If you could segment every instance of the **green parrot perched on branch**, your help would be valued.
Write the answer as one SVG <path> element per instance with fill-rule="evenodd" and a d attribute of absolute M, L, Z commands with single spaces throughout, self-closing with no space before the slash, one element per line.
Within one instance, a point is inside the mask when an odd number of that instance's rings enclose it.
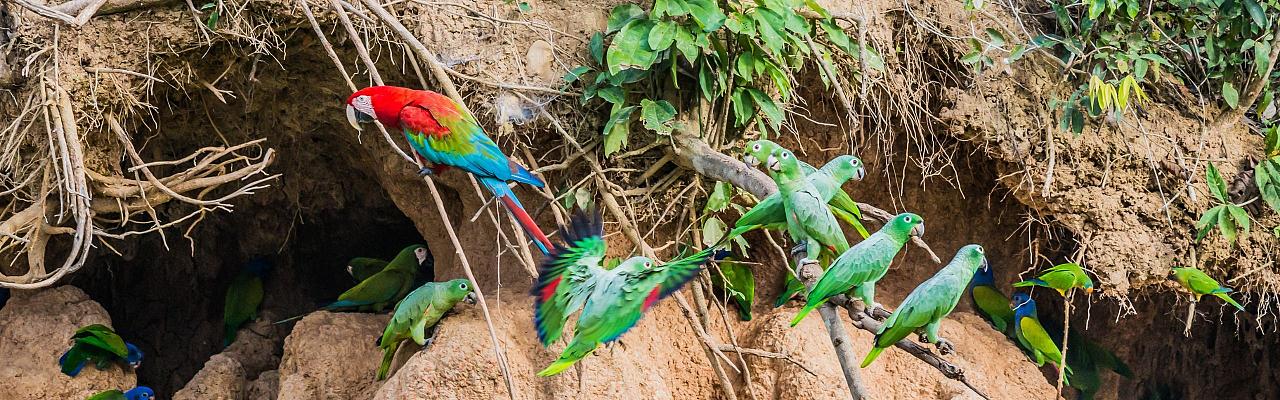
<path fill-rule="evenodd" d="M 571 314 L 581 309 L 572 339 L 557 360 L 536 375 L 545 377 L 560 373 L 591 353 L 602 344 L 608 344 L 618 339 L 638 322 L 645 312 L 662 299 L 672 294 L 693 278 L 719 247 L 745 230 L 734 230 L 715 244 L 684 258 L 660 265 L 648 257 L 631 257 L 611 269 L 603 268 L 607 248 L 603 235 L 603 224 L 599 213 L 580 211 L 573 216 L 570 228 L 563 228 L 565 243 L 556 245 L 539 269 L 538 281 L 530 291 L 535 300 L 535 326 L 542 344 L 547 347 L 561 337 L 564 325 Z"/>
<path fill-rule="evenodd" d="M 848 179 L 861 180 L 865 177 L 865 170 L 860 159 L 851 155 L 844 155 L 832 159 L 819 170 L 806 163 L 799 162 L 800 167 L 807 180 L 814 186 L 821 200 L 828 204 L 834 215 L 855 227 L 863 238 L 869 235 L 859 221 L 861 213 L 857 205 L 841 187 Z M 740 217 L 736 226 L 761 225 L 766 229 L 782 229 L 786 227 L 785 210 L 781 193 L 777 192 L 766 197 Z M 769 140 L 757 140 L 747 144 L 746 162 L 753 165 L 767 159 L 770 154 L 781 146 Z M 768 174 L 776 180 L 776 172 L 767 169 Z"/>
<path fill-rule="evenodd" d="M 837 258 L 819 279 L 807 296 L 807 303 L 791 321 L 791 326 L 795 326 L 809 313 L 832 297 L 855 289 L 853 294 L 861 299 L 869 310 L 875 308 L 874 295 L 874 286 L 887 272 L 893 260 L 911 236 L 924 236 L 924 223 L 920 216 L 910 213 L 902 213 L 890 220 L 878 231 L 863 241 L 850 248 Z"/>
<path fill-rule="evenodd" d="M 384 269 L 388 263 L 387 261 L 375 258 L 357 257 L 350 260 L 346 267 L 346 271 L 357 282 L 361 282 Z"/>
<path fill-rule="evenodd" d="M 1203 295 L 1212 295 L 1218 297 L 1241 311 L 1245 311 L 1244 307 L 1229 295 L 1233 290 L 1222 286 L 1219 282 L 1210 277 L 1202 271 L 1196 268 L 1190 267 L 1173 268 L 1169 275 L 1169 279 L 1174 280 L 1190 291 L 1197 303 Z"/>
<path fill-rule="evenodd" d="M 383 357 L 375 379 L 380 381 L 386 378 L 394 356 L 401 342 L 411 339 L 419 345 L 426 345 L 428 341 L 426 334 L 426 329 L 434 327 L 446 313 L 452 309 L 459 301 L 475 302 L 476 296 L 468 279 L 456 279 L 446 282 L 429 282 L 416 289 L 398 303 L 392 317 L 378 342 L 383 351 Z"/>
<path fill-rule="evenodd" d="M 1047 361 L 1067 370 L 1068 376 L 1072 371 L 1070 367 L 1064 366 L 1062 352 L 1038 318 L 1038 314 L 1035 302 L 1027 292 L 1016 292 L 1013 296 L 1011 306 L 1015 309 L 1014 326 L 1014 335 L 1021 346 L 1026 351 L 1033 362 L 1038 366 L 1042 366 Z M 1070 386 L 1070 380 L 1066 379 L 1064 383 Z"/>
<path fill-rule="evenodd" d="M 922 341 L 935 344 L 943 355 L 948 354 L 953 350 L 953 345 L 939 336 L 940 321 L 955 308 L 977 270 L 989 268 L 984 249 L 974 243 L 961 248 L 950 263 L 930 278 L 915 288 L 881 326 L 875 337 L 873 349 L 868 353 L 861 365 L 864 368 L 873 362 L 882 351 L 903 339 L 913 332 L 921 332 Z"/>
<path fill-rule="evenodd" d="M 1061 296 L 1066 297 L 1067 292 L 1073 288 L 1083 289 L 1087 294 L 1091 294 L 1094 290 L 1094 283 L 1080 265 L 1075 263 L 1065 263 L 1053 267 L 1046 270 L 1036 278 L 1014 283 L 1012 287 L 1026 287 L 1035 286 L 1048 287 L 1057 290 Z"/>

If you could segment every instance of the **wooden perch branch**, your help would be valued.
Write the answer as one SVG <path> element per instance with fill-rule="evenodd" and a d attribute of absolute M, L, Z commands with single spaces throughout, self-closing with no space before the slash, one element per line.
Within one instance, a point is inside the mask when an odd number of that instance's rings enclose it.
<path fill-rule="evenodd" d="M 835 306 L 830 301 L 819 307 L 819 312 L 826 327 L 853 400 L 859 400 L 866 397 L 867 390 L 861 379 L 859 363 L 851 344 L 851 339 L 844 328 L 844 324 L 836 311 Z M 806 263 L 800 265 L 801 259 L 797 256 L 794 262 L 800 266 L 798 276 L 809 292 L 822 274 L 821 266 L 811 259 Z"/>

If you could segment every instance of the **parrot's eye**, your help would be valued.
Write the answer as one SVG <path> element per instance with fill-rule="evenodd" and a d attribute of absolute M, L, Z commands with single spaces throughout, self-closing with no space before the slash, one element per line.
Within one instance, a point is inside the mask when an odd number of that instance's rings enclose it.
<path fill-rule="evenodd" d="M 905 217 L 904 218 L 904 222 L 909 223 L 913 222 L 913 218 L 911 216 L 907 216 Z"/>
<path fill-rule="evenodd" d="M 466 284 L 465 282 L 460 284 L 460 288 L 463 290 L 466 290 L 468 287 L 467 282 Z"/>
<path fill-rule="evenodd" d="M 761 144 L 757 143 L 753 145 L 752 149 L 757 152 L 761 150 L 762 148 Z"/>
<path fill-rule="evenodd" d="M 643 264 L 643 265 L 645 269 L 649 269 L 652 267 L 652 263 L 647 261 Z"/>
<path fill-rule="evenodd" d="M 850 160 L 850 165 L 856 166 L 860 165 L 860 160 L 859 160 L 855 158 L 855 159 Z"/>
<path fill-rule="evenodd" d="M 790 154 L 785 152 L 781 154 L 781 158 L 786 159 L 790 158 Z"/>
<path fill-rule="evenodd" d="M 976 251 L 980 254 L 985 254 L 985 252 L 983 248 L 979 246 L 979 247 L 976 248 Z"/>

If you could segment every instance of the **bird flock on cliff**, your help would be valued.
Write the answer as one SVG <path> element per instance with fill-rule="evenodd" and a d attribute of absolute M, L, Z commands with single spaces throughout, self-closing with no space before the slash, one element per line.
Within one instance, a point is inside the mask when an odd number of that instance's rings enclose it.
<path fill-rule="evenodd" d="M 541 188 L 545 182 L 505 155 L 466 109 L 438 92 L 378 85 L 355 92 L 345 101 L 347 119 L 355 129 L 372 120 L 402 133 L 423 167 L 419 174 L 440 174 L 450 167 L 469 173 L 501 203 L 544 256 L 533 287 L 534 325 L 540 343 L 547 348 L 566 338 L 559 357 L 536 375 L 556 376 L 602 347 L 619 341 L 656 304 L 678 291 L 707 265 L 729 257 L 728 245 L 737 237 L 757 229 L 785 231 L 792 241 L 795 274 L 788 275 L 773 306 L 778 308 L 796 299 L 802 305 L 789 323 L 794 328 L 810 313 L 837 298 L 857 299 L 869 315 L 883 306 L 876 302 L 876 284 L 883 280 L 908 242 L 925 234 L 925 217 L 907 211 L 892 217 L 872 233 L 861 224 L 861 210 L 842 186 L 867 176 L 862 160 L 852 155 L 837 156 L 817 169 L 799 160 L 793 152 L 769 140 L 753 140 L 742 149 L 745 163 L 760 166 L 778 188 L 740 216 L 730 232 L 704 248 L 664 261 L 642 256 L 610 260 L 602 216 L 594 209 L 579 209 L 559 232 L 560 243 L 550 241 L 514 194 L 511 183 Z M 1092 398 L 1101 385 L 1101 374 L 1107 370 L 1131 379 L 1134 374 L 1122 360 L 1078 331 L 1039 318 L 1032 292 L 1039 287 L 1067 302 L 1076 290 L 1090 295 L 1096 287 L 1086 271 L 1078 264 L 1066 263 L 1043 270 L 1037 277 L 1014 283 L 1011 297 L 1000 290 L 987 250 L 979 243 L 958 248 L 952 260 L 908 293 L 883 322 L 860 366 L 867 367 L 890 346 L 915 334 L 921 342 L 933 344 L 942 355 L 951 354 L 958 344 L 946 340 L 942 322 L 967 294 L 974 310 L 1019 348 L 1034 365 L 1051 364 L 1063 374 L 1064 383 L 1079 390 L 1080 398 Z M 383 354 L 375 379 L 387 379 L 398 347 L 408 339 L 423 347 L 431 344 L 436 325 L 460 302 L 476 302 L 475 283 L 464 278 L 437 282 L 433 258 L 425 245 L 412 245 L 387 260 L 364 257 L 349 260 L 346 270 L 357 283 L 321 309 L 329 311 L 393 312 L 382 335 L 374 339 Z M 89 364 L 97 369 L 141 367 L 143 352 L 107 326 L 96 324 L 77 329 L 59 362 L 62 372 L 74 378 Z M 240 327 L 256 319 L 272 263 L 264 257 L 248 261 L 227 288 L 224 306 L 224 347 L 232 344 Z M 1244 307 L 1230 297 L 1231 291 L 1195 267 L 1175 268 L 1168 277 L 1185 287 L 1196 301 L 1210 294 L 1243 311 Z M 144 386 L 126 390 L 108 390 L 89 399 L 151 400 L 156 394 Z M 816 264 L 821 273 L 806 286 L 799 274 L 801 266 Z M 841 223 L 854 228 L 860 240 L 851 245 Z M 737 303 L 749 316 L 750 301 Z M 570 333 L 565 325 L 577 315 Z M 1063 355 L 1063 341 L 1071 351 Z"/>

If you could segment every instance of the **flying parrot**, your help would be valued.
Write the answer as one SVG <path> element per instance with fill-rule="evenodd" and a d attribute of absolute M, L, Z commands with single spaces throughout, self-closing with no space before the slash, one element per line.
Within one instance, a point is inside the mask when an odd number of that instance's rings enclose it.
<path fill-rule="evenodd" d="M 384 269 L 388 262 L 384 260 L 375 258 L 357 257 L 350 260 L 346 267 L 346 271 L 357 282 L 361 282 Z"/>
<path fill-rule="evenodd" d="M 1199 269 L 1192 267 L 1180 267 L 1173 268 L 1169 275 L 1169 279 L 1176 281 L 1191 292 L 1197 303 L 1203 295 L 1213 295 L 1225 301 L 1241 311 L 1245 311 L 1244 307 L 1228 294 L 1234 290 L 1221 286 L 1219 282 L 1210 277 Z"/>
<path fill-rule="evenodd" d="M 1046 361 L 1054 364 L 1062 368 L 1062 355 L 1058 346 L 1038 319 L 1035 302 L 1027 292 L 1016 292 L 1013 296 L 1011 305 L 1015 311 L 1014 324 L 1014 335 L 1021 346 L 1029 355 L 1032 361 L 1038 366 L 1043 366 Z M 1067 366 L 1067 372 L 1071 373 L 1072 369 Z"/>
<path fill-rule="evenodd" d="M 1122 376 L 1130 379 L 1134 377 L 1132 370 L 1112 352 L 1086 337 L 1072 328 L 1068 340 L 1070 344 L 1066 362 L 1071 372 L 1067 377 L 1071 387 L 1076 388 L 1079 392 L 1078 400 L 1092 400 L 1102 384 L 1100 371 L 1111 370 Z"/>
<path fill-rule="evenodd" d="M 1077 263 L 1064 263 L 1051 268 L 1042 273 L 1039 277 L 1023 281 L 1013 284 L 1013 287 L 1020 287 L 1039 286 L 1052 288 L 1058 291 L 1060 295 L 1065 297 L 1067 291 L 1073 288 L 1079 288 L 1084 290 L 1087 294 L 1091 294 L 1094 290 L 1094 284 L 1085 271 Z"/>
<path fill-rule="evenodd" d="M 233 342 L 240 327 L 256 318 L 259 306 L 263 299 L 263 284 L 262 279 L 271 267 L 271 263 L 263 258 L 255 258 L 247 263 L 243 269 L 235 278 L 226 291 L 224 305 L 224 347 L 228 346 Z"/>
<path fill-rule="evenodd" d="M 844 155 L 831 160 L 819 170 L 806 163 L 798 162 L 807 179 L 814 187 L 819 195 L 829 206 L 834 215 L 855 227 L 863 238 L 869 236 L 860 222 L 861 213 L 857 205 L 841 187 L 848 179 L 859 180 L 865 178 L 865 170 L 860 159 L 851 155 Z M 739 218 L 736 226 L 763 225 L 767 229 L 783 229 L 787 225 L 781 193 L 774 193 L 763 199 Z M 782 147 L 769 140 L 757 140 L 747 144 L 746 161 L 750 164 L 757 164 L 761 160 L 767 160 L 769 154 Z M 776 172 L 768 170 L 770 177 L 776 177 Z"/>
<path fill-rule="evenodd" d="M 503 154 L 494 141 L 486 135 L 474 116 L 449 98 L 436 92 L 391 86 L 374 86 L 354 92 L 346 101 L 346 117 L 354 129 L 361 130 L 360 123 L 376 120 L 389 129 L 401 129 L 417 157 L 430 163 L 431 169 L 424 168 L 423 173 L 437 172 L 445 166 L 457 167 L 471 174 L 497 198 L 501 201 L 543 253 L 547 254 L 551 244 L 507 185 L 507 182 L 519 182 L 541 188 L 545 184 L 525 168 Z"/>
<path fill-rule="evenodd" d="M 535 300 L 535 326 L 542 345 L 548 346 L 560 338 L 565 323 L 571 314 L 581 309 L 572 339 L 559 358 L 536 375 L 547 376 L 558 374 L 588 355 L 601 345 L 613 342 L 635 325 L 645 312 L 660 300 L 672 294 L 695 276 L 716 250 L 742 231 L 731 232 L 714 245 L 686 257 L 661 265 L 646 257 L 631 257 L 610 270 L 602 267 L 607 248 L 603 235 L 603 223 L 598 212 L 579 212 L 573 216 L 570 229 L 561 229 L 566 232 L 564 245 L 557 245 L 539 269 L 538 281 L 530 291 Z"/>
<path fill-rule="evenodd" d="M 1009 336 L 1014 313 L 1010 306 L 1010 300 L 995 286 L 993 270 L 989 267 L 977 270 L 974 275 L 969 287 L 969 296 L 977 312 L 989 322 L 997 330 Z"/>
<path fill-rule="evenodd" d="M 416 289 L 398 303 L 392 317 L 378 342 L 383 351 L 383 358 L 375 379 L 380 381 L 386 378 L 396 351 L 400 343 L 410 338 L 419 345 L 426 345 L 428 341 L 425 330 L 436 325 L 444 315 L 460 301 L 465 300 L 469 303 L 474 303 L 476 298 L 468 279 L 455 279 L 447 282 L 429 282 Z"/>
<path fill-rule="evenodd" d="M 923 331 L 920 340 L 935 344 L 943 354 L 951 353 L 952 344 L 939 336 L 940 321 L 955 308 L 977 270 L 989 268 L 984 249 L 975 243 L 961 247 L 951 262 L 930 278 L 915 288 L 895 311 L 889 316 L 875 336 L 873 349 L 868 353 L 861 365 L 865 369 L 881 352 L 914 332 Z"/>
<path fill-rule="evenodd" d="M 822 275 L 807 296 L 807 303 L 791 321 L 793 327 L 814 309 L 823 304 L 828 298 L 854 289 L 854 295 L 862 299 L 869 309 L 875 308 L 874 286 L 887 272 L 892 261 L 911 236 L 923 236 L 925 229 L 923 220 L 920 216 L 910 213 L 902 213 L 890 220 L 878 231 L 841 254 Z"/>
<path fill-rule="evenodd" d="M 396 304 L 413 288 L 419 266 L 429 258 L 429 251 L 425 245 L 412 245 L 405 248 L 382 270 L 341 294 L 336 301 L 322 307 L 325 311 L 344 311 L 349 310 L 383 312 L 388 306 Z M 302 318 L 305 314 L 274 322 L 280 324 Z"/>
<path fill-rule="evenodd" d="M 140 367 L 143 354 L 135 345 L 126 342 L 109 327 L 99 324 L 95 324 L 79 328 L 72 337 L 73 344 L 59 359 L 61 370 L 64 374 L 73 377 L 77 376 L 86 364 L 91 362 L 100 370 L 105 370 L 113 363 L 122 362 L 131 368 L 135 369 Z"/>
<path fill-rule="evenodd" d="M 117 389 L 103 391 L 86 398 L 86 400 L 151 400 L 155 398 L 155 394 L 153 390 L 145 386 L 140 386 L 123 393 Z"/>

